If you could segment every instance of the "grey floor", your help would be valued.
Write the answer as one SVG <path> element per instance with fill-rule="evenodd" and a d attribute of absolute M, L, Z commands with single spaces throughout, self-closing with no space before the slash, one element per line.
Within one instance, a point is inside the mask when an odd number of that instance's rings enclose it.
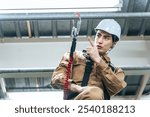
<path fill-rule="evenodd" d="M 53 100 L 57 100 L 55 99 L 59 100 L 63 100 L 63 92 L 61 91 L 55 91 L 51 92 L 47 91 L 48 92 L 8 92 L 7 94 L 7 98 L 4 99 L 13 100 L 50 100 L 48 99 Z M 134 100 L 134 96 L 115 96 L 110 99 L 112 100 Z M 150 100 L 150 95 L 142 95 L 142 97 L 138 100 Z"/>

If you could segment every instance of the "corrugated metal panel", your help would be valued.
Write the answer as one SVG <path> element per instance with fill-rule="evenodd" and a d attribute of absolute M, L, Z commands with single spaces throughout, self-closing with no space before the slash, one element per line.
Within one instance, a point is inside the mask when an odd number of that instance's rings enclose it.
<path fill-rule="evenodd" d="M 59 19 L 55 20 L 38 20 L 40 19 L 34 20 L 30 20 L 31 30 L 32 37 L 49 37 L 66 36 L 70 36 L 72 25 L 72 20 L 68 19 L 68 21 L 66 16 L 66 20 Z M 135 35 L 133 36 L 144 35 L 150 35 L 150 30 L 149 17 L 148 19 L 144 17 L 143 17 L 139 19 L 138 17 L 132 18 L 123 18 L 119 17 L 121 18 L 116 18 L 116 19 L 120 24 L 122 28 L 122 35 L 128 36 L 129 35 L 130 36 Z M 28 32 L 28 30 L 26 20 L 22 21 L 0 21 L 0 36 L 4 38 L 7 37 L 21 37 L 21 38 L 25 37 L 29 37 Z M 122 10 L 117 13 L 124 12 L 122 13 L 132 12 L 130 13 L 141 12 L 139 13 L 149 12 L 150 10 L 149 0 L 123 0 L 123 5 Z M 79 37 L 80 36 L 89 36 L 94 35 L 94 28 L 102 18 L 98 17 L 97 18 L 91 19 L 84 19 L 83 18 Z"/>

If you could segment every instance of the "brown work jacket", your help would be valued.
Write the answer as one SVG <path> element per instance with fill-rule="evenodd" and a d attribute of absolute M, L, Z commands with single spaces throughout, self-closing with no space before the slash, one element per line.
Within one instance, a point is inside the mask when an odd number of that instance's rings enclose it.
<path fill-rule="evenodd" d="M 126 86 L 126 82 L 124 80 L 125 75 L 122 69 L 118 67 L 113 67 L 116 69 L 112 70 L 112 68 L 110 65 L 110 58 L 106 55 L 104 55 L 100 57 L 102 58 L 102 59 L 100 63 L 102 64 L 98 64 L 94 63 L 92 70 L 92 71 L 89 77 L 88 86 L 96 86 L 102 89 L 103 91 L 105 85 L 110 96 L 115 95 L 122 90 Z M 83 55 L 83 52 L 79 51 L 75 51 L 74 54 L 74 58 L 72 67 L 71 76 L 69 80 L 67 81 L 70 83 L 75 83 L 79 85 L 81 85 L 85 69 L 86 63 L 86 59 Z M 54 70 L 51 81 L 51 85 L 55 88 L 63 88 L 66 76 L 66 73 L 68 65 L 69 57 L 69 53 L 65 53 L 60 62 L 59 66 Z"/>

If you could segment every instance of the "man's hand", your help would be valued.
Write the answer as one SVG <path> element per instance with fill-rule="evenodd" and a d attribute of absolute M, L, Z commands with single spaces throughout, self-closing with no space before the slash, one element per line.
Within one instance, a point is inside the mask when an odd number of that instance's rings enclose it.
<path fill-rule="evenodd" d="M 81 93 L 83 91 L 87 88 L 87 86 L 83 87 L 75 84 L 70 84 L 69 89 L 70 91 L 75 92 Z"/>
<path fill-rule="evenodd" d="M 86 49 L 87 53 L 94 62 L 99 63 L 100 63 L 101 58 L 98 51 L 96 44 L 92 42 L 94 41 L 90 40 L 92 39 L 88 37 L 89 38 L 87 38 L 91 46 L 92 47 L 89 47 Z"/>

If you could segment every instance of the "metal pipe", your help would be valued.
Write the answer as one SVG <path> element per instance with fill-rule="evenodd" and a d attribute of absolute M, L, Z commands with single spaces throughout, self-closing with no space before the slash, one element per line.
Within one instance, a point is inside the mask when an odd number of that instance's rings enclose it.
<path fill-rule="evenodd" d="M 7 94 L 5 82 L 4 78 L 0 78 L 0 85 L 2 90 L 2 94 L 1 94 L 3 98 L 6 98 L 7 96 Z"/>
<path fill-rule="evenodd" d="M 1 12 L 0 17 L 0 21 L 9 21 L 16 20 L 14 21 L 19 20 L 60 20 L 58 19 L 62 20 L 77 19 L 77 17 L 74 12 L 58 13 L 58 12 L 56 13 L 8 13 L 2 14 Z M 150 18 L 150 12 L 122 12 L 124 13 L 120 12 L 114 13 L 115 12 L 110 13 L 109 11 L 109 13 L 101 12 L 81 12 L 80 15 L 82 19 L 90 19 L 107 18 Z"/>
<path fill-rule="evenodd" d="M 53 67 L 49 68 L 22 68 L 8 69 L 10 68 L 6 69 L 7 68 L 3 69 L 1 67 L 0 71 L 0 75 L 2 73 L 12 73 L 27 72 L 53 72 L 55 68 Z M 150 65 L 145 65 L 147 66 L 119 66 L 124 70 L 150 70 Z"/>
<path fill-rule="evenodd" d="M 55 68 L 18 68 L 14 69 L 0 69 L 0 74 L 5 73 L 19 73 L 32 72 L 53 72 Z"/>
<path fill-rule="evenodd" d="M 150 77 L 149 75 L 144 75 L 141 81 L 140 87 L 138 89 L 136 96 L 135 95 L 135 100 L 141 99 L 139 98 L 141 97 L 144 90 L 148 81 Z"/>
<path fill-rule="evenodd" d="M 150 65 L 146 65 L 144 66 L 119 66 L 124 70 L 150 70 Z"/>
<path fill-rule="evenodd" d="M 31 27 L 30 21 L 26 21 L 27 25 L 28 34 L 29 38 L 32 38 Z"/>

